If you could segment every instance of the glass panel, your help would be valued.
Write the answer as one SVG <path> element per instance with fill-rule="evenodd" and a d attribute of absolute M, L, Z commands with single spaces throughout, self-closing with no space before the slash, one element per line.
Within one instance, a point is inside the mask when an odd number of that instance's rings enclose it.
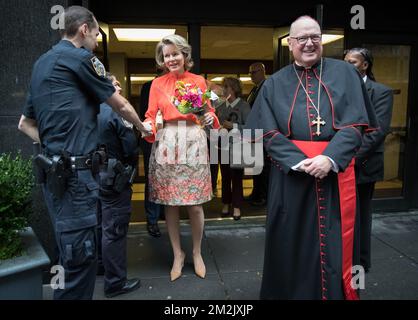
<path fill-rule="evenodd" d="M 238 60 L 273 60 L 273 44 L 272 40 L 273 32 L 273 28 L 241 27 L 206 26 L 202 26 L 201 31 L 201 55 L 202 59 L 215 59 Z"/>
<path fill-rule="evenodd" d="M 408 91 L 409 77 L 410 55 L 411 46 L 395 45 L 364 44 L 363 46 L 371 50 L 374 58 L 373 72 L 377 81 L 386 85 L 392 88 L 394 93 L 394 101 L 390 132 L 386 138 L 385 142 L 384 165 L 384 181 L 376 183 L 375 198 L 395 197 L 402 195 L 406 136 L 407 138 L 407 113 Z"/>
<path fill-rule="evenodd" d="M 342 59 L 344 52 L 344 35 L 343 31 L 325 31 L 327 30 L 323 31 L 323 36 L 322 40 L 323 44 L 323 56 L 325 57 L 337 59 Z"/>
<path fill-rule="evenodd" d="M 202 64 L 201 71 L 204 75 L 206 79 L 220 85 L 224 77 L 229 77 L 240 78 L 242 82 L 243 98 L 246 99 L 254 85 L 249 74 L 249 66 L 255 62 L 263 62 L 266 68 L 267 73 L 271 73 L 273 62 L 273 28 L 245 27 L 221 26 L 202 26 L 201 31 L 201 50 Z M 243 178 L 243 191 L 245 196 L 249 195 L 252 190 L 252 179 Z M 221 176 L 219 170 L 217 185 L 217 197 L 221 197 Z"/>

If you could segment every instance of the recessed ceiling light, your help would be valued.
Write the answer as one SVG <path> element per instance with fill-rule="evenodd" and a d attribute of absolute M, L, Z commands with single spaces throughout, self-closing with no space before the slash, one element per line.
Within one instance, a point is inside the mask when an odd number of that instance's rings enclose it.
<path fill-rule="evenodd" d="M 130 79 L 131 83 L 136 82 L 144 82 L 153 80 L 156 77 L 152 76 L 131 76 Z"/>
<path fill-rule="evenodd" d="M 164 37 L 175 33 L 176 29 L 154 29 L 132 28 L 113 28 L 114 31 L 119 42 L 120 41 L 160 41 Z"/>

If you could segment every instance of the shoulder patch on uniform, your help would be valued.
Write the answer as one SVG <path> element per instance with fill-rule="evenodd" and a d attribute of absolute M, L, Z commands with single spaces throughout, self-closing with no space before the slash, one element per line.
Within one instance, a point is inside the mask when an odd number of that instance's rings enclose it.
<path fill-rule="evenodd" d="M 133 124 L 128 121 L 122 117 L 119 118 L 121 119 L 124 126 L 128 128 L 133 129 Z"/>
<path fill-rule="evenodd" d="M 94 69 L 99 76 L 104 77 L 105 77 L 106 73 L 105 67 L 104 66 L 98 58 L 94 56 L 94 57 L 90 59 L 92 63 Z"/>

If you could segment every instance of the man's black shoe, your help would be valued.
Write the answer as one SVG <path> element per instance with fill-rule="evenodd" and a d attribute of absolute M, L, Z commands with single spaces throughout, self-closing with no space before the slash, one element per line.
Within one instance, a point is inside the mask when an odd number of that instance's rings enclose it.
<path fill-rule="evenodd" d="M 153 224 L 151 223 L 147 223 L 147 230 L 150 235 L 154 237 L 160 237 L 161 235 L 161 233 L 159 229 L 158 223 Z"/>
<path fill-rule="evenodd" d="M 135 278 L 133 279 L 127 279 L 125 283 L 121 287 L 105 291 L 105 294 L 106 298 L 110 298 L 133 291 L 140 287 L 140 280 Z"/>

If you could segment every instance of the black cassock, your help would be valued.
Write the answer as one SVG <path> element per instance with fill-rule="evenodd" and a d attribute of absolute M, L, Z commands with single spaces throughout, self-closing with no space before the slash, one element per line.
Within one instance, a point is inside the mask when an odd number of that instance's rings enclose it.
<path fill-rule="evenodd" d="M 353 233 L 355 214 L 355 188 L 342 193 L 339 176 L 346 173 L 354 155 L 362 142 L 362 133 L 366 130 L 373 130 L 377 122 L 360 75 L 354 67 L 346 62 L 327 58 L 321 61 L 323 66 L 319 107 L 320 115 L 325 124 L 320 126 L 320 135 L 316 135 L 317 127 L 311 123 L 318 115 L 311 102 L 318 106 L 318 96 L 321 60 L 309 70 L 295 65 L 289 65 L 273 75 L 264 83 L 247 120 L 247 128 L 264 130 L 264 144 L 272 162 L 268 200 L 264 265 L 263 276 L 260 299 L 357 299 L 356 291 L 350 288 L 353 247 Z M 295 140 L 300 141 L 310 141 L 309 145 L 324 144 L 322 154 L 333 159 L 340 173 L 330 172 L 327 177 L 321 180 L 304 173 L 290 169 L 308 156 L 295 144 Z M 354 213 L 342 208 L 344 202 L 354 204 Z M 354 175 L 350 175 L 349 183 L 353 187 Z M 307 92 L 302 87 L 295 73 L 298 74 Z"/>

